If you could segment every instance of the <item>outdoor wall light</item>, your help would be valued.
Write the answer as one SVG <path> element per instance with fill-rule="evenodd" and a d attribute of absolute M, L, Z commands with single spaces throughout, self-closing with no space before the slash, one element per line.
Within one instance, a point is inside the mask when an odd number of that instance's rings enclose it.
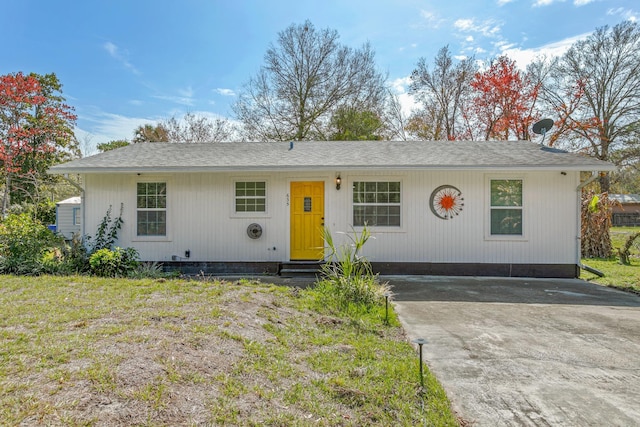
<path fill-rule="evenodd" d="M 340 190 L 341 186 L 341 179 L 340 174 L 338 174 L 335 181 L 336 183 L 336 190 Z"/>

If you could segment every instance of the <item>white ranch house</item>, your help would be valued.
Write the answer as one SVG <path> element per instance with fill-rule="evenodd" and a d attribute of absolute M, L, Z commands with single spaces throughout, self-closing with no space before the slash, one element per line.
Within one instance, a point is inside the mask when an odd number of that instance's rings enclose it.
<path fill-rule="evenodd" d="M 110 205 L 116 217 L 122 204 L 124 222 L 117 245 L 137 248 L 142 260 L 162 262 L 169 268 L 216 273 L 282 273 L 299 263 L 322 260 L 325 256 L 321 234 L 323 225 L 333 233 L 360 230 L 366 223 L 375 238 L 366 243 L 364 254 L 378 272 L 386 274 L 430 274 L 544 277 L 578 277 L 580 258 L 580 191 L 585 182 L 580 173 L 589 171 L 593 180 L 599 171 L 615 170 L 613 164 L 529 142 L 402 142 L 390 141 L 320 142 L 222 143 L 198 144 L 146 143 L 133 145 L 51 167 L 51 174 L 79 174 L 82 182 L 82 234 L 93 236 Z"/>

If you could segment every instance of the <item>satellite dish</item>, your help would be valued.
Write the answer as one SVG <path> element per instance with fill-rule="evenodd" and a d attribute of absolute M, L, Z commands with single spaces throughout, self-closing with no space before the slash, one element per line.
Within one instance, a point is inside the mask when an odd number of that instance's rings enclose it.
<path fill-rule="evenodd" d="M 533 125 L 532 129 L 534 133 L 539 135 L 543 135 L 543 138 L 541 144 L 543 143 L 546 136 L 546 132 L 550 130 L 553 126 L 554 122 L 552 119 L 547 118 L 541 120 L 537 122 Z"/>
<path fill-rule="evenodd" d="M 554 122 L 552 119 L 546 118 L 548 119 L 543 119 L 537 122 L 533 125 L 533 132 L 537 134 L 541 134 L 543 135 L 549 130 L 553 127 Z"/>

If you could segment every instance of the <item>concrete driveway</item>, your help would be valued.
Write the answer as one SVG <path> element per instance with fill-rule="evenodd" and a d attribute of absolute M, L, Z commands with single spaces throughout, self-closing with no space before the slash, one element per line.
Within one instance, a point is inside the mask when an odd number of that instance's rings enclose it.
<path fill-rule="evenodd" d="M 428 342 L 423 348 L 424 361 L 443 385 L 458 416 L 475 426 L 640 426 L 640 296 L 602 287 L 578 280 L 387 276 L 382 278 L 393 286 L 395 307 L 410 338 L 424 337 Z"/>

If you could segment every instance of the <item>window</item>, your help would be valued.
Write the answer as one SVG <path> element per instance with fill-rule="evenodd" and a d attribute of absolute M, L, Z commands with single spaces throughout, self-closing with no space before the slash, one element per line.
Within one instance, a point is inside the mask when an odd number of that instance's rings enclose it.
<path fill-rule="evenodd" d="M 162 182 L 146 182 L 137 184 L 137 236 L 166 236 L 166 226 L 167 222 L 166 213 L 166 183 Z"/>
<path fill-rule="evenodd" d="M 79 207 L 75 207 L 74 209 L 73 207 L 73 225 L 81 225 L 81 210 Z"/>
<path fill-rule="evenodd" d="M 266 212 L 266 184 L 264 181 L 252 182 L 235 182 L 235 211 L 239 213 L 244 212 Z"/>
<path fill-rule="evenodd" d="M 490 211 L 491 235 L 516 235 L 521 236 L 523 233 L 522 222 L 523 224 L 523 201 L 522 180 L 494 179 L 490 181 L 490 205 L 491 203 Z"/>
<path fill-rule="evenodd" d="M 400 227 L 400 182 L 354 182 L 353 187 L 353 226 L 385 226 Z"/>

